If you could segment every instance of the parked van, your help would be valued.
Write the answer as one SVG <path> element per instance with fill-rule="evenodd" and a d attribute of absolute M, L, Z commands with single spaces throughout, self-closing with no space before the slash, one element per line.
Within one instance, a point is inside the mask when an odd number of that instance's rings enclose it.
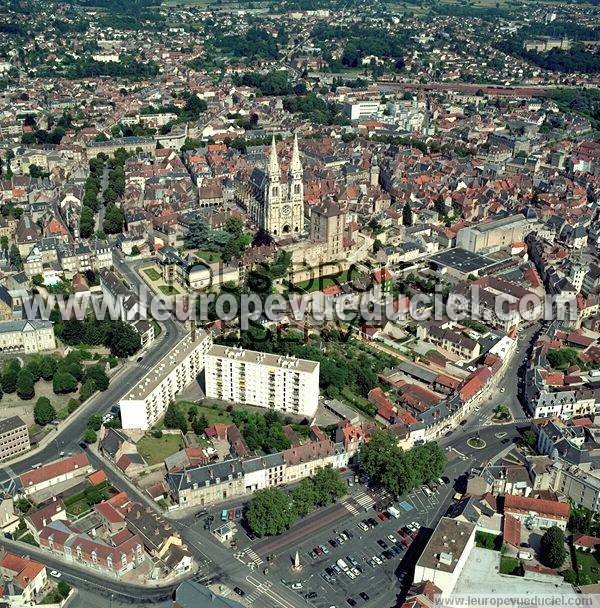
<path fill-rule="evenodd" d="M 225 522 L 228 521 L 228 511 L 227 509 L 223 509 L 221 515 L 221 521 Z"/>
<path fill-rule="evenodd" d="M 338 566 L 343 572 L 347 572 L 349 570 L 349 566 L 347 564 L 344 560 L 340 558 L 336 562 Z"/>

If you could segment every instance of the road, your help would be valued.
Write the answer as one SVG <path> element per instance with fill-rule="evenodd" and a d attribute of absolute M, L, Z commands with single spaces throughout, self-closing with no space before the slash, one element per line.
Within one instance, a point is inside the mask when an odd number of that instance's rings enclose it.
<path fill-rule="evenodd" d="M 76 452 L 81 451 L 79 444 L 85 431 L 89 417 L 93 414 L 105 414 L 124 395 L 161 359 L 178 343 L 185 334 L 185 327 L 171 319 L 162 324 L 164 328 L 152 349 L 145 354 L 142 362 L 125 362 L 126 369 L 113 379 L 107 390 L 94 396 L 82 406 L 63 423 L 57 427 L 52 441 L 42 449 L 12 464 L 0 468 L 0 485 L 5 484 L 9 479 L 31 469 L 36 463 L 45 463 L 58 459 L 61 452 Z M 128 280 L 132 286 L 141 284 L 141 279 L 123 263 L 122 259 L 115 252 L 114 265 Z"/>

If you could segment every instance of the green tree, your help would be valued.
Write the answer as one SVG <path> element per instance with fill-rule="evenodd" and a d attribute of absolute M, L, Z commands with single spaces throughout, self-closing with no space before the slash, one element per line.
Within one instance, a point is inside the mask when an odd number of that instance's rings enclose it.
<path fill-rule="evenodd" d="M 168 428 L 181 430 L 181 432 L 186 433 L 188 429 L 188 422 L 184 413 L 178 405 L 173 403 L 169 405 L 165 414 L 164 422 L 166 427 Z"/>
<path fill-rule="evenodd" d="M 317 496 L 315 490 L 314 483 L 311 478 L 303 478 L 291 493 L 295 511 L 299 516 L 304 517 L 312 511 L 317 501 Z"/>
<path fill-rule="evenodd" d="M 36 423 L 42 426 L 47 424 L 56 418 L 56 411 L 47 397 L 41 396 L 37 401 L 34 408 L 34 419 Z"/>
<path fill-rule="evenodd" d="M 106 333 L 105 344 L 110 350 L 113 356 L 124 358 L 128 357 L 136 353 L 141 347 L 141 341 L 140 336 L 132 326 L 121 321 L 114 321 Z"/>
<path fill-rule="evenodd" d="M 101 429 L 102 425 L 102 417 L 98 414 L 94 414 L 90 416 L 90 417 L 87 424 L 87 427 L 95 431 L 99 431 Z"/>
<path fill-rule="evenodd" d="M 347 485 L 341 477 L 339 470 L 330 467 L 318 468 L 313 478 L 315 497 L 315 501 L 318 506 L 324 506 L 331 503 L 344 496 L 347 491 Z"/>
<path fill-rule="evenodd" d="M 528 430 L 523 433 L 523 439 L 527 445 L 529 445 L 533 449 L 536 445 L 537 441 L 536 436 L 534 432 L 530 430 Z"/>
<path fill-rule="evenodd" d="M 265 488 L 254 493 L 252 498 L 249 503 L 246 516 L 248 524 L 252 532 L 259 536 L 271 535 L 277 535 L 282 533 L 288 529 L 296 520 L 296 514 L 289 498 L 286 494 L 276 488 Z"/>
<path fill-rule="evenodd" d="M 562 530 L 556 526 L 551 526 L 544 534 L 541 539 L 541 546 L 540 557 L 543 564 L 550 568 L 558 568 L 562 566 L 567 556 L 565 545 L 564 534 Z"/>
<path fill-rule="evenodd" d="M 63 581 L 59 581 L 57 585 L 57 589 L 62 598 L 67 598 L 71 590 L 71 588 L 67 583 Z"/>
<path fill-rule="evenodd" d="M 403 208 L 403 212 L 402 216 L 403 220 L 403 225 L 406 226 L 412 226 L 413 224 L 413 214 L 411 206 L 409 202 L 407 201 L 404 206 Z"/>
<path fill-rule="evenodd" d="M 19 249 L 16 244 L 13 244 L 10 249 L 9 256 L 9 260 L 12 266 L 20 270 L 24 269 L 23 268 L 23 264 L 21 255 Z"/>
<path fill-rule="evenodd" d="M 91 397 L 97 391 L 97 387 L 95 381 L 90 378 L 85 380 L 81 387 L 79 397 L 82 403 Z"/>
<path fill-rule="evenodd" d="M 76 378 L 72 374 L 68 372 L 58 372 L 54 375 L 53 382 L 53 390 L 55 394 L 63 394 L 73 392 L 77 390 L 78 383 Z"/>
<path fill-rule="evenodd" d="M 16 392 L 19 397 L 24 400 L 31 400 L 35 395 L 35 379 L 32 373 L 25 368 L 23 368 L 18 374 L 16 385 Z"/>
<path fill-rule="evenodd" d="M 135 246 L 132 246 L 131 253 L 132 256 L 136 256 L 140 255 L 141 252 L 138 246 L 137 245 L 133 245 Z"/>
<path fill-rule="evenodd" d="M 208 420 L 205 415 L 201 415 L 201 416 L 194 418 L 192 422 L 192 428 L 193 432 L 197 435 L 203 435 L 204 431 L 209 425 Z"/>
<path fill-rule="evenodd" d="M 45 356 L 41 358 L 39 363 L 40 369 L 41 378 L 46 381 L 52 381 L 53 377 L 56 372 L 58 363 L 55 357 L 51 356 Z"/>
<path fill-rule="evenodd" d="M 90 429 L 87 429 L 85 433 L 83 438 L 85 442 L 89 444 L 94 443 L 96 442 L 97 438 L 97 434 L 94 430 Z"/>
<path fill-rule="evenodd" d="M 10 394 L 15 392 L 17 386 L 17 382 L 19 374 L 19 370 L 13 368 L 9 368 L 4 370 L 2 377 L 2 389 L 4 393 Z"/>
<path fill-rule="evenodd" d="M 86 369 L 85 376 L 86 380 L 93 380 L 96 386 L 97 390 L 101 391 L 105 391 L 109 386 L 109 379 L 102 365 L 95 365 L 90 367 Z"/>

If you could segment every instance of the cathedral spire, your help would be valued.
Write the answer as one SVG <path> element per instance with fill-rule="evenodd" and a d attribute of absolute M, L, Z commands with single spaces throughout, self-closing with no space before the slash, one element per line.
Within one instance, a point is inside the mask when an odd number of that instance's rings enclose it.
<path fill-rule="evenodd" d="M 298 143 L 298 139 L 297 134 L 294 134 L 293 151 L 289 170 L 291 175 L 297 175 L 301 174 L 303 170 L 300 158 Z"/>
<path fill-rule="evenodd" d="M 273 133 L 270 155 L 267 174 L 271 177 L 280 177 L 280 169 L 279 165 L 275 137 Z"/>

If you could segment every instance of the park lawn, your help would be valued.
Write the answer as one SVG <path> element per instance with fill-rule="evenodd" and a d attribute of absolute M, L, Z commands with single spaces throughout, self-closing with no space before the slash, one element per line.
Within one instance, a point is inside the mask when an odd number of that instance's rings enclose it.
<path fill-rule="evenodd" d="M 52 382 L 47 382 L 43 380 L 39 380 L 35 385 L 35 396 L 30 400 L 21 400 L 16 393 L 9 394 L 5 393 L 2 397 L 2 404 L 3 408 L 20 407 L 18 406 L 30 408 L 32 412 L 38 398 L 44 396 L 48 398 L 57 412 L 65 408 L 71 398 L 78 399 L 78 391 L 72 393 L 56 395 L 53 391 L 53 387 Z"/>
<path fill-rule="evenodd" d="M 187 418 L 187 412 L 191 406 L 195 405 L 198 411 L 198 416 L 205 416 L 210 426 L 216 423 L 229 424 L 233 422 L 231 414 L 222 407 L 218 406 L 213 407 L 207 404 L 197 403 L 189 401 L 180 401 L 178 404 L 186 414 Z"/>
<path fill-rule="evenodd" d="M 520 561 L 516 558 L 511 557 L 507 556 L 502 556 L 500 563 L 500 574 L 511 574 L 520 566 Z"/>
<path fill-rule="evenodd" d="M 137 448 L 138 452 L 150 466 L 160 463 L 169 456 L 181 450 L 184 446 L 182 438 L 180 434 L 163 434 L 162 438 L 156 438 L 151 435 L 145 435 L 137 444 Z"/>
<path fill-rule="evenodd" d="M 577 569 L 579 573 L 580 584 L 597 584 L 600 580 L 600 564 L 594 554 L 587 553 L 579 550 L 575 550 L 575 555 L 577 562 Z"/>
<path fill-rule="evenodd" d="M 194 253 L 196 257 L 201 260 L 208 263 L 214 263 L 222 261 L 221 255 L 218 251 L 202 250 L 198 250 Z"/>
<path fill-rule="evenodd" d="M 161 279 L 161 275 L 156 269 L 152 268 L 143 269 L 143 271 L 151 281 L 157 281 Z"/>
<path fill-rule="evenodd" d="M 158 288 L 163 294 L 168 296 L 172 295 L 176 295 L 180 293 L 177 289 L 171 286 L 165 285 L 160 285 Z"/>

